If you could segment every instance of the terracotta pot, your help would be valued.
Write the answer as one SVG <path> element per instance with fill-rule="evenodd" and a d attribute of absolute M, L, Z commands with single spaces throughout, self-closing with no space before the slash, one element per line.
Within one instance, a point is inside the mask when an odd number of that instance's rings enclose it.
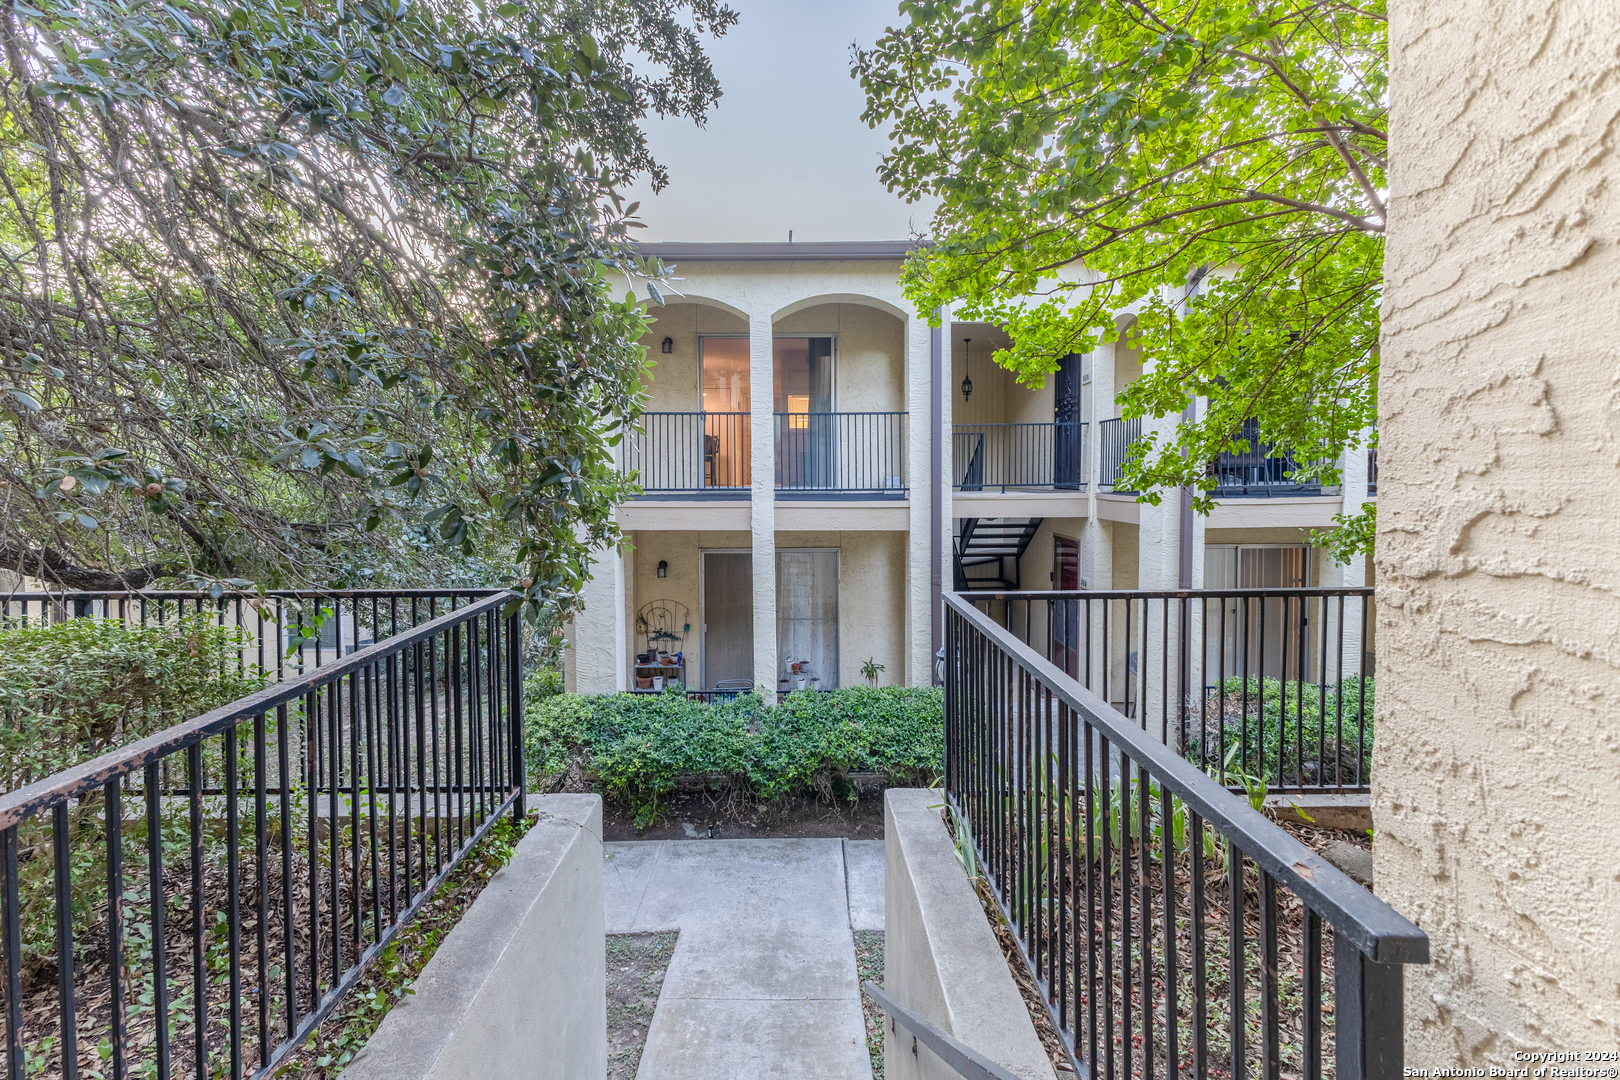
<path fill-rule="evenodd" d="M 639 676 L 636 679 L 636 684 L 638 689 L 652 689 L 653 685 L 653 677 Z"/>

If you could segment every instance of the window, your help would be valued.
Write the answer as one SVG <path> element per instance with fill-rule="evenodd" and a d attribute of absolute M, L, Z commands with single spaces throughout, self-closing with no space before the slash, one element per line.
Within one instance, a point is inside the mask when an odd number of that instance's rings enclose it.
<path fill-rule="evenodd" d="M 834 340 L 830 337 L 780 337 L 773 340 L 774 412 L 793 414 L 824 413 L 833 411 L 834 371 Z M 807 422 L 790 424 L 794 427 L 807 427 Z"/>
<path fill-rule="evenodd" d="M 777 552 L 777 625 L 779 658 L 778 690 L 812 689 L 829 690 L 839 687 L 839 644 L 838 621 L 839 557 L 838 549 L 790 549 Z"/>

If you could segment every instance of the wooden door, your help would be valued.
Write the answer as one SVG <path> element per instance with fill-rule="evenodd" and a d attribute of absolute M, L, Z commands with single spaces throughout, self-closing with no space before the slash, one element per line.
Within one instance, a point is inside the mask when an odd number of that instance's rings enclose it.
<path fill-rule="evenodd" d="M 1053 663 L 1069 674 L 1079 677 L 1080 613 L 1084 605 L 1081 601 L 1055 602 L 1051 606 L 1051 643 L 1049 656 Z M 1054 549 L 1053 588 L 1060 592 L 1073 592 L 1079 589 L 1078 567 L 1079 563 L 1078 541 L 1054 535 Z"/>

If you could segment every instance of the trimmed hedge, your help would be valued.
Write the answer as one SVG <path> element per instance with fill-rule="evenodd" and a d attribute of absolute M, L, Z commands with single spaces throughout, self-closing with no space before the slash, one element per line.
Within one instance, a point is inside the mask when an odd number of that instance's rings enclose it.
<path fill-rule="evenodd" d="M 605 793 L 629 801 L 643 824 L 656 818 L 660 799 L 673 790 L 679 778 L 696 776 L 745 788 L 765 800 L 812 789 L 825 793 L 854 770 L 882 773 L 889 782 L 931 784 L 939 777 L 943 759 L 942 693 L 938 688 L 856 687 L 826 693 L 796 692 L 780 704 L 767 704 L 756 694 L 711 704 L 689 701 L 679 689 L 664 694 L 556 695 L 532 702 L 526 711 L 525 736 L 529 775 L 534 783 L 579 764 Z"/>
<path fill-rule="evenodd" d="M 1203 720 L 1208 726 L 1210 760 L 1216 763 L 1228 760 L 1239 769 L 1272 782 L 1296 782 L 1302 775 L 1305 783 L 1347 783 L 1370 776 L 1373 737 L 1374 679 L 1350 678 L 1327 686 L 1251 676 L 1226 678 L 1218 690 L 1208 690 Z M 1196 703 L 1189 719 L 1188 759 L 1199 761 L 1200 715 Z M 1225 731 L 1221 729 L 1221 704 L 1224 695 Z"/>

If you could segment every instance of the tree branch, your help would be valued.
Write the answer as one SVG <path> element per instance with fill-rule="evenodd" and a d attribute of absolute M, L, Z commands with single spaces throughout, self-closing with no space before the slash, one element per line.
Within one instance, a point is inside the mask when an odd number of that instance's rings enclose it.
<path fill-rule="evenodd" d="M 71 589 L 90 591 L 118 591 L 143 589 L 159 578 L 174 576 L 181 568 L 170 564 L 154 563 L 145 566 L 109 571 L 78 566 L 70 562 L 64 554 L 49 547 L 37 550 L 6 541 L 0 541 L 0 569 L 6 569 Z"/>

